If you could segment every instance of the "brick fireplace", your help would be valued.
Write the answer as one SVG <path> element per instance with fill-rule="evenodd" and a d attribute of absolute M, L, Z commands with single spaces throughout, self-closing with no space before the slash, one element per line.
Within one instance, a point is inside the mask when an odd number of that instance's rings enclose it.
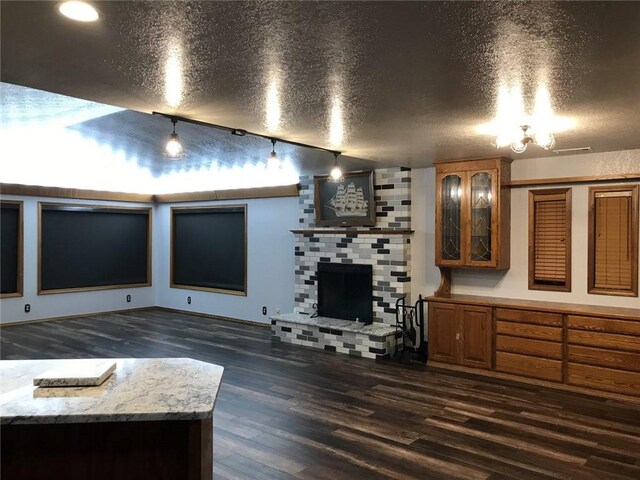
<path fill-rule="evenodd" d="M 271 317 L 273 340 L 287 342 L 372 358 L 388 355 L 394 345 L 395 303 L 398 298 L 406 296 L 406 302 L 410 303 L 411 277 L 410 256 L 411 220 L 411 172 L 408 168 L 397 167 L 374 170 L 374 192 L 377 224 L 373 227 L 319 227 L 315 226 L 314 191 L 313 176 L 301 177 L 299 229 L 294 230 L 295 240 L 295 313 Z M 348 320 L 315 319 L 311 317 L 315 310 L 313 306 L 318 303 L 317 264 L 325 262 L 343 264 L 371 265 L 372 271 L 373 308 L 372 325 L 367 326 Z"/>

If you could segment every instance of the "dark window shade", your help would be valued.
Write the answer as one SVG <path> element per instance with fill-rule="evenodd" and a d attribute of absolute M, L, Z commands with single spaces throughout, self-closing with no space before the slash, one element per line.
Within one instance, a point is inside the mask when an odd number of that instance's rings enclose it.
<path fill-rule="evenodd" d="M 172 208 L 172 286 L 176 287 L 212 290 L 240 294 L 246 294 L 246 206 L 236 206 L 184 208 Z"/>
<path fill-rule="evenodd" d="M 21 292 L 21 273 L 20 268 L 21 264 L 20 257 L 21 251 L 20 247 L 21 243 L 21 203 L 2 202 L 0 214 L 0 268 L 1 272 L 0 281 L 0 293 L 9 295 Z"/>
<path fill-rule="evenodd" d="M 150 208 L 135 209 L 112 207 L 96 207 L 54 204 L 41 204 L 40 240 L 40 291 L 76 289 L 97 289 L 109 287 L 149 285 L 149 230 Z"/>
<path fill-rule="evenodd" d="M 595 202 L 595 287 L 603 289 L 627 290 L 632 288 L 632 263 L 634 259 L 632 254 L 631 219 L 631 202 L 632 198 L 630 192 L 615 192 L 619 195 L 596 195 Z"/>
<path fill-rule="evenodd" d="M 549 290 L 570 290 L 571 251 L 570 189 L 555 189 L 546 191 L 530 191 L 530 216 L 532 216 L 532 222 L 530 234 L 530 260 L 529 269 L 530 285 L 531 289 L 541 288 Z"/>

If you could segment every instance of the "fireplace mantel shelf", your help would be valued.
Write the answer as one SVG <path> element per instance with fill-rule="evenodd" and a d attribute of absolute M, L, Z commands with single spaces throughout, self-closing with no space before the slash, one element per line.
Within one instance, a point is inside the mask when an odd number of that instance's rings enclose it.
<path fill-rule="evenodd" d="M 415 230 L 405 229 L 382 228 L 376 229 L 327 229 L 317 228 L 315 229 L 294 229 L 290 231 L 294 234 L 347 234 L 370 235 L 374 235 L 374 236 L 382 234 L 389 235 L 402 235 L 413 234 Z"/>

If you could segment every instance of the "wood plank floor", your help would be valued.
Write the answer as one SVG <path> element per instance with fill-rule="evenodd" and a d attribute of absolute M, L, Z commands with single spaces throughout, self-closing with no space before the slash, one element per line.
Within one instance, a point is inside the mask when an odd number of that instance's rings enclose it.
<path fill-rule="evenodd" d="M 493 479 L 640 479 L 640 406 L 420 366 L 404 366 L 391 361 L 378 362 L 272 342 L 267 328 L 154 309 L 133 312 L 97 315 L 65 320 L 1 328 L 1 359 L 113 357 L 189 357 L 225 366 L 223 384 L 214 415 L 214 471 L 216 479 Z"/>

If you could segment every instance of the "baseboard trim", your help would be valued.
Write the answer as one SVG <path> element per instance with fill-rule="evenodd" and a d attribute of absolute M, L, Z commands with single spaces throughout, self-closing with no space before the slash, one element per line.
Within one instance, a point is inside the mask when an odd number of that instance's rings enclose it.
<path fill-rule="evenodd" d="M 154 306 L 149 306 L 145 307 L 139 307 L 127 309 L 105 311 L 71 315 L 67 316 L 54 317 L 38 319 L 17 321 L 17 322 L 0 323 L 0 328 L 6 328 L 15 326 L 19 326 L 31 324 L 50 322 L 69 320 L 77 318 L 99 315 L 113 314 L 147 310 L 158 308 Z"/>
<path fill-rule="evenodd" d="M 636 397 L 628 395 L 580 387 L 541 380 L 498 372 L 442 363 L 441 362 L 427 361 L 427 368 L 443 370 L 453 371 L 497 379 L 511 381 L 511 382 L 538 386 L 575 393 L 630 403 L 640 404 L 640 397 Z"/>
<path fill-rule="evenodd" d="M 207 318 L 211 320 L 219 320 L 256 326 L 270 329 L 272 323 L 265 323 L 223 316 L 179 309 L 167 307 L 157 306 L 153 308 L 167 311 Z"/>
<path fill-rule="evenodd" d="M 150 306 L 146 307 L 140 307 L 128 309 L 96 312 L 66 316 L 20 321 L 0 324 L 0 328 L 6 328 L 15 326 L 19 326 L 31 324 L 69 320 L 76 318 L 112 314 L 149 310 L 162 310 L 174 312 L 206 318 L 212 320 L 219 320 L 261 327 L 266 329 L 271 327 L 271 323 L 265 323 L 216 315 L 158 306 Z"/>

